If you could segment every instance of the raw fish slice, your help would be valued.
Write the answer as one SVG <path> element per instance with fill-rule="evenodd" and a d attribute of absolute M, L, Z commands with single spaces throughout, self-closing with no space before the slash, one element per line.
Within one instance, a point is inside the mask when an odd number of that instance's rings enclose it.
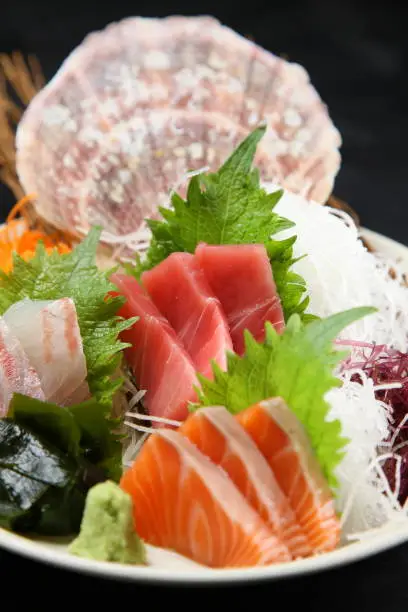
<path fill-rule="evenodd" d="M 3 317 L 0 317 L 0 418 L 6 416 L 13 393 L 19 393 L 34 398 L 44 400 L 44 395 L 38 375 L 29 362 L 27 357 L 18 339 L 10 329 Z"/>
<path fill-rule="evenodd" d="M 74 302 L 69 297 L 53 301 L 37 301 L 26 298 L 11 306 L 4 315 L 4 320 L 19 340 L 31 364 L 38 373 L 46 400 L 59 404 L 63 404 L 74 394 L 75 401 L 79 402 L 89 397 L 89 389 L 86 381 L 87 369 L 80 331 Z"/>
<path fill-rule="evenodd" d="M 86 228 L 95 224 L 101 225 L 110 233 L 116 235 L 126 235 L 143 228 L 145 217 L 159 217 L 158 206 L 167 206 L 173 189 L 184 195 L 187 184 L 187 174 L 190 170 L 210 166 L 215 169 L 221 166 L 232 150 L 244 137 L 244 131 L 222 115 L 167 110 L 152 111 L 117 125 L 101 143 L 98 153 L 93 159 L 87 180 L 78 184 L 79 199 L 78 203 L 79 217 Z M 269 167 L 269 161 L 260 146 L 256 162 L 266 171 Z"/>
<path fill-rule="evenodd" d="M 148 438 L 134 462 L 121 479 L 121 487 L 133 497 L 135 528 L 142 539 L 153 545 L 171 549 L 201 564 L 215 568 L 255 566 L 290 561 L 287 549 L 263 522 L 224 472 L 206 457 L 186 438 L 176 431 L 162 429 Z"/>
<path fill-rule="evenodd" d="M 311 552 L 311 548 L 299 526 L 286 497 L 280 488 L 270 467 L 251 438 L 232 415 L 223 407 L 202 407 L 196 412 L 188 417 L 178 431 L 188 438 L 196 447 L 214 463 L 222 468 L 228 475 L 249 503 L 258 513 L 265 522 L 287 547 L 293 558 L 308 556 Z"/>
<path fill-rule="evenodd" d="M 272 469 L 280 487 L 286 496 L 309 543 L 315 553 L 321 553 L 333 550 L 340 541 L 340 523 L 336 515 L 333 497 L 312 450 L 307 436 L 299 421 L 281 398 L 273 398 L 250 407 L 237 415 L 237 420 L 252 438 Z"/>
<path fill-rule="evenodd" d="M 127 319 L 138 315 L 139 319 L 130 329 L 124 331 L 121 335 L 122 340 L 131 344 L 130 348 L 125 349 L 126 359 L 132 370 L 139 389 L 146 391 L 143 402 L 150 415 L 182 421 L 188 414 L 188 403 L 198 400 L 193 386 L 198 386 L 195 369 L 191 360 L 173 329 L 135 279 L 127 275 L 114 274 L 110 280 L 118 287 L 118 293 L 126 297 L 126 301 L 117 314 Z"/>
<path fill-rule="evenodd" d="M 113 124 L 102 119 L 92 106 L 93 98 L 84 96 L 85 79 L 78 79 L 78 71 L 67 73 L 64 77 L 64 86 L 61 91 L 58 86 L 60 75 L 64 70 L 65 62 L 44 90 L 35 97 L 30 104 L 30 114 L 24 114 L 18 126 L 16 137 L 16 147 L 19 152 L 16 164 L 21 183 L 28 192 L 38 194 L 38 213 L 58 227 L 74 231 L 81 225 L 77 209 L 78 197 L 78 186 L 88 178 L 90 161 L 100 148 L 100 142 Z M 94 118 L 89 120 L 88 113 Z"/>
<path fill-rule="evenodd" d="M 191 358 L 197 371 L 208 378 L 212 378 L 212 371 L 211 362 L 215 361 L 221 369 L 225 370 L 227 365 L 227 351 L 232 351 L 232 343 L 226 320 L 219 301 L 211 290 L 203 273 L 194 256 L 188 253 L 173 253 L 161 263 L 142 275 L 142 282 L 156 306 L 173 327 Z"/>
<path fill-rule="evenodd" d="M 90 392 L 88 384 L 86 379 L 74 392 L 58 403 L 63 406 L 71 406 L 82 402 L 90 397 Z"/>
<path fill-rule="evenodd" d="M 315 200 L 324 202 L 331 193 L 333 182 L 340 165 L 339 147 L 342 141 L 318 93 L 310 82 L 309 75 L 302 66 L 287 61 L 267 51 L 210 17 L 169 17 L 160 20 L 133 18 L 126 19 L 88 38 L 81 50 L 82 69 L 94 86 L 95 96 L 109 99 L 121 118 L 129 117 L 142 108 L 180 108 L 225 114 L 248 132 L 265 119 L 270 127 L 266 140 L 270 159 L 278 158 L 280 172 L 275 179 L 289 188 L 302 193 Z M 106 47 L 113 49 L 108 64 L 98 61 L 102 46 L 106 58 Z"/>
<path fill-rule="evenodd" d="M 263 341 L 265 334 L 265 321 L 271 322 L 277 331 L 281 332 L 284 327 L 284 317 L 279 296 L 276 289 L 271 266 L 265 247 L 261 245 L 224 245 L 220 246 L 200 244 L 196 250 L 196 257 L 207 278 L 208 283 L 220 301 L 227 318 L 234 348 L 237 353 L 242 355 L 245 349 L 244 340 L 244 330 L 248 329 L 258 342 Z"/>
<path fill-rule="evenodd" d="M 183 109 L 223 113 L 247 129 L 251 129 L 267 115 L 275 135 L 279 133 L 283 140 L 306 125 L 310 115 L 312 120 L 317 116 L 331 138 L 334 147 L 339 146 L 340 139 L 317 92 L 310 83 L 307 72 L 300 66 L 272 54 L 210 17 L 168 17 L 163 19 L 129 18 L 109 25 L 103 30 L 89 34 L 64 62 L 55 77 L 40 96 L 50 108 L 66 107 L 74 121 L 80 112 L 84 117 L 77 126 L 79 131 L 84 126 L 110 126 L 133 116 L 146 109 L 163 108 Z M 62 85 L 63 79 L 68 80 L 69 92 Z M 274 154 L 282 155 L 282 151 L 275 148 Z M 283 112 L 288 110 L 288 101 L 291 107 L 283 119 Z M 302 115 L 293 115 L 299 107 Z"/>
<path fill-rule="evenodd" d="M 184 147 L 183 130 L 189 131 L 183 119 L 178 127 L 180 140 L 175 147 L 166 141 L 166 131 L 160 131 L 160 140 L 149 127 L 155 124 L 151 114 L 159 109 L 170 114 L 180 112 L 197 113 L 201 117 L 193 141 L 186 137 L 186 145 L 195 147 L 183 169 L 195 170 L 204 165 L 213 168 L 229 156 L 239 135 L 241 141 L 260 121 L 267 120 L 268 129 L 262 144 L 268 163 L 261 167 L 261 177 L 320 202 L 327 200 L 340 165 L 340 137 L 306 71 L 300 66 L 286 61 L 266 51 L 210 17 L 168 17 L 163 19 L 128 18 L 89 35 L 67 58 L 49 84 L 33 99 L 20 122 L 17 133 L 17 170 L 24 190 L 38 194 L 36 204 L 38 213 L 59 227 L 80 233 L 94 217 L 115 235 L 136 232 L 141 226 L 146 234 L 147 226 L 141 219 L 156 212 L 158 206 L 168 194 L 169 184 L 156 178 L 175 179 L 168 176 L 169 163 L 178 166 L 177 150 Z M 138 142 L 133 133 L 130 142 L 135 145 L 115 155 L 112 132 L 118 125 L 125 134 L 135 129 L 127 126 L 137 118 L 144 122 L 151 137 L 166 154 L 155 158 L 157 145 L 147 147 L 142 180 L 122 178 L 136 172 Z M 204 147 L 204 157 L 195 152 L 218 133 L 212 129 L 213 119 L 206 118 L 207 113 L 223 115 L 232 138 L 225 144 L 221 135 L 220 153 L 212 147 Z M 123 204 L 123 191 L 133 194 L 132 208 Z M 125 230 L 115 218 L 115 212 L 127 221 Z M 93 170 L 93 158 L 100 159 L 100 168 Z M 108 196 L 106 216 L 103 205 L 106 192 Z M 89 189 L 93 189 L 93 197 L 88 199 Z M 181 174 L 175 170 L 176 180 Z M 104 170 L 105 163 L 112 165 Z"/>
<path fill-rule="evenodd" d="M 144 219 L 148 217 L 159 217 L 158 206 L 168 206 L 171 190 L 179 185 L 178 192 L 184 195 L 187 182 L 186 174 L 191 170 L 207 166 L 214 170 L 221 166 L 234 148 L 245 136 L 245 131 L 222 115 L 164 109 L 151 112 L 116 125 L 109 132 L 100 135 L 97 148 L 80 146 L 67 152 L 64 144 L 64 155 L 55 155 L 53 160 L 48 159 L 46 172 L 41 172 L 41 150 L 45 148 L 45 155 L 51 155 L 53 144 L 44 136 L 36 144 L 37 150 L 34 170 L 27 179 L 27 190 L 42 194 L 37 204 L 39 213 L 45 218 L 50 219 L 50 210 L 57 205 L 64 216 L 67 229 L 87 232 L 92 225 L 100 225 L 110 234 L 116 236 L 133 234 L 146 227 Z M 267 180 L 276 180 L 276 163 L 268 158 L 261 144 L 256 157 L 256 161 Z M 140 235 L 142 241 L 146 239 L 146 228 Z M 76 143 L 81 143 L 82 136 L 78 135 Z"/>
<path fill-rule="evenodd" d="M 163 19 L 139 18 L 129 18 L 109 25 L 103 30 L 91 33 L 66 61 L 66 72 L 77 73 L 86 76 L 88 87 L 87 93 L 100 103 L 94 110 L 107 120 L 113 122 L 131 117 L 141 110 L 164 107 L 204 110 L 201 94 L 199 90 L 195 99 L 193 90 L 201 82 L 194 79 L 196 70 L 202 71 L 204 76 L 212 72 L 210 68 L 206 68 L 199 63 L 207 60 L 207 48 L 200 41 L 208 30 L 219 29 L 218 21 L 210 17 L 188 18 L 168 17 Z M 213 88 L 208 110 L 214 110 L 214 95 L 217 91 Z M 88 119 L 91 123 L 94 117 L 89 113 Z M 184 87 L 188 82 L 188 91 L 184 92 Z M 214 86 L 207 81 L 207 85 Z"/>

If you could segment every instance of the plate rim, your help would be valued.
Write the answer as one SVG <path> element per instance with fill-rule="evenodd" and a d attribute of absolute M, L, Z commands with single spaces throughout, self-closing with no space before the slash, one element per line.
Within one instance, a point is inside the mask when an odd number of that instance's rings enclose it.
<path fill-rule="evenodd" d="M 349 565 L 408 542 L 408 519 L 407 524 L 395 529 L 389 528 L 368 539 L 348 544 L 334 551 L 314 557 L 276 565 L 247 568 L 225 569 L 211 569 L 205 567 L 188 571 L 163 568 L 135 566 L 91 560 L 77 557 L 55 547 L 46 547 L 45 539 L 38 543 L 34 540 L 0 528 L 0 545 L 7 551 L 37 562 L 84 575 L 120 581 L 163 585 L 210 586 L 271 581 L 304 576 L 331 570 L 344 565 Z"/>
<path fill-rule="evenodd" d="M 408 519 L 392 527 L 388 526 L 377 531 L 372 537 L 359 541 L 348 543 L 332 552 L 319 555 L 315 557 L 274 565 L 249 568 L 223 569 L 212 569 L 204 567 L 184 569 L 171 569 L 148 566 L 135 566 L 84 559 L 70 554 L 56 544 L 57 538 L 36 540 L 7 530 L 0 527 L 0 546 L 9 552 L 37 562 L 84 575 L 128 582 L 151 583 L 166 585 L 209 586 L 254 582 L 273 581 L 309 575 L 319 572 L 331 570 L 344 565 L 348 565 L 391 549 L 408 541 Z M 360 232 L 381 252 L 392 255 L 396 259 L 402 258 L 406 260 L 408 270 L 408 246 L 367 228 L 361 228 Z"/>

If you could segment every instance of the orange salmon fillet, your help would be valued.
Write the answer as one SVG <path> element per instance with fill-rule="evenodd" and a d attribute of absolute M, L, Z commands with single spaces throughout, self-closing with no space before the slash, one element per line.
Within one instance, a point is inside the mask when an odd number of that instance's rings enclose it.
<path fill-rule="evenodd" d="M 298 524 L 295 516 L 270 467 L 252 439 L 231 413 L 221 406 L 203 407 L 188 417 L 178 431 L 187 437 L 204 454 L 213 462 L 225 471 L 250 504 L 287 547 L 292 558 L 308 557 L 312 551 L 307 539 Z"/>
<path fill-rule="evenodd" d="M 132 465 L 124 474 L 121 480 L 121 486 L 133 499 L 135 528 L 142 539 L 149 544 L 170 549 L 204 565 L 214 568 L 225 568 L 259 566 L 290 561 L 286 548 L 245 499 L 224 471 L 213 463 L 204 455 L 181 433 L 168 429 L 160 429 L 149 437 Z"/>
<path fill-rule="evenodd" d="M 273 398 L 254 405 L 239 413 L 236 418 L 253 440 L 273 471 L 280 487 L 286 496 L 305 535 L 313 551 L 319 553 L 331 551 L 337 546 L 340 538 L 340 523 L 335 511 L 333 497 L 315 457 L 306 434 L 297 418 L 281 398 Z"/>

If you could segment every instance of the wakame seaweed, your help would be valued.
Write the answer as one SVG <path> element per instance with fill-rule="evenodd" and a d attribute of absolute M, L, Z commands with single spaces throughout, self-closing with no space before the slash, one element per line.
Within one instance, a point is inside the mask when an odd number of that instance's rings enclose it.
<path fill-rule="evenodd" d="M 111 477 L 112 473 L 118 473 L 121 457 L 120 441 L 112 434 L 110 421 L 105 414 L 106 407 L 93 400 L 67 408 L 21 395 L 15 393 L 10 404 L 8 418 L 0 419 L 0 525 L 19 532 L 33 532 L 45 535 L 71 535 L 79 531 L 87 493 L 92 486 Z"/>

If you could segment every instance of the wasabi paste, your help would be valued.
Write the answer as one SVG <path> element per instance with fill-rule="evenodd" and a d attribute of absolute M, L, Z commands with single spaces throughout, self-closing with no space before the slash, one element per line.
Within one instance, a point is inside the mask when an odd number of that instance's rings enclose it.
<path fill-rule="evenodd" d="M 77 556 L 100 561 L 142 565 L 146 564 L 146 553 L 144 544 L 135 531 L 132 516 L 132 500 L 130 496 L 111 480 L 96 485 L 88 492 L 79 535 L 70 545 L 69 552 Z"/>

